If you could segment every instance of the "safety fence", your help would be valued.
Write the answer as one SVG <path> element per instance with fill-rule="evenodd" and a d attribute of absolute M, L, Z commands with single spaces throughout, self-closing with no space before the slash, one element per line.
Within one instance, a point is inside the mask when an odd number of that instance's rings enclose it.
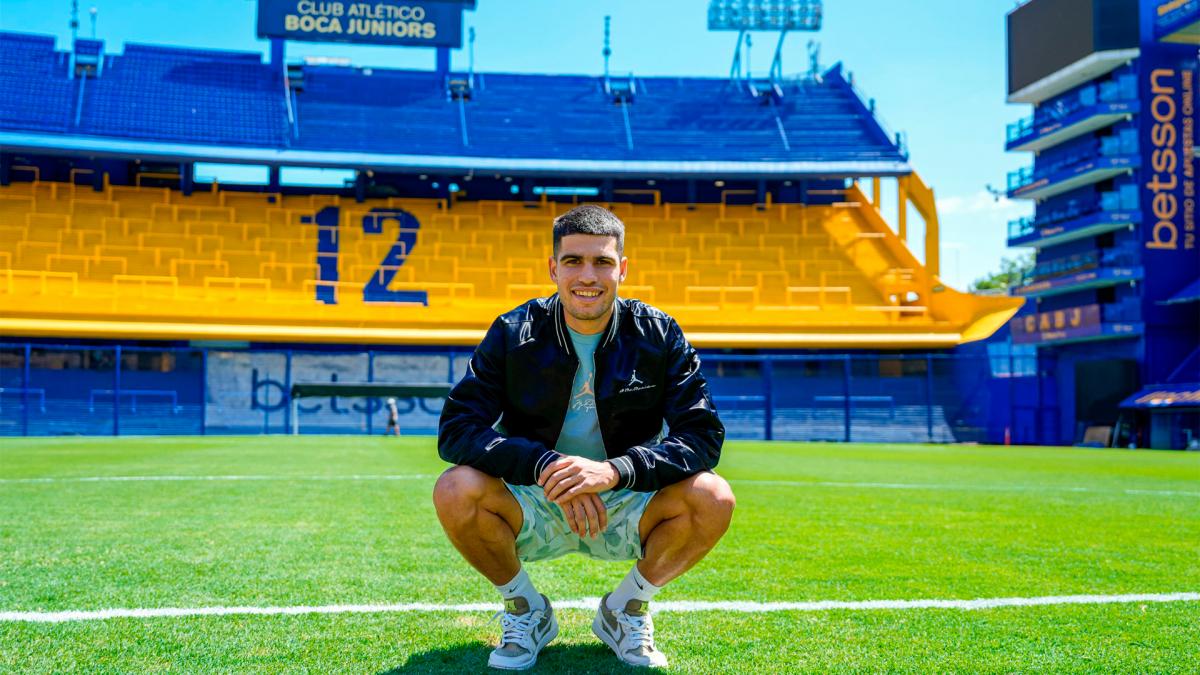
<path fill-rule="evenodd" d="M 385 432 L 388 411 L 382 398 L 306 398 L 293 408 L 287 394 L 295 383 L 340 382 L 407 384 L 457 381 L 465 371 L 471 351 L 459 349 L 357 350 L 250 349 L 28 343 L 0 344 L 0 436 L 264 434 L 291 433 L 294 420 L 302 433 L 343 434 L 379 434 Z M 1052 392 L 1034 376 L 1038 365 L 1032 355 L 975 351 L 969 354 L 949 352 L 914 353 L 784 354 L 757 355 L 702 353 L 703 368 L 729 438 L 858 442 L 917 442 L 1054 443 L 1057 410 Z M 435 434 L 442 401 L 435 399 L 398 400 L 402 433 Z"/>

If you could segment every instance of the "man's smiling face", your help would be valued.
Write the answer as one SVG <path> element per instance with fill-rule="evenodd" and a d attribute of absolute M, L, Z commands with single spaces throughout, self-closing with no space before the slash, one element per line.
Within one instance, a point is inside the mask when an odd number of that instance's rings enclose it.
<path fill-rule="evenodd" d="M 626 275 L 628 260 L 617 250 L 617 237 L 602 235 L 572 234 L 562 237 L 557 253 L 549 262 L 551 279 L 556 283 L 568 326 L 579 333 L 589 334 L 598 333 L 604 329 L 611 314 L 619 285 Z"/>

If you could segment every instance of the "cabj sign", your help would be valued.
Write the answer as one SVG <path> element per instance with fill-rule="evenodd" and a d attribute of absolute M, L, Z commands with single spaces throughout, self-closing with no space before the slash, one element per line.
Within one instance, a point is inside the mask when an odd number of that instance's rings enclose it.
<path fill-rule="evenodd" d="M 1102 333 L 1102 314 L 1099 304 L 1075 307 L 1022 316 L 1011 320 L 1010 326 L 1014 344 L 1022 344 L 1050 342 L 1072 338 L 1088 337 Z"/>
<path fill-rule="evenodd" d="M 258 0 L 258 37 L 273 37 L 305 41 L 327 41 L 408 46 L 442 46 L 454 48 L 461 46 L 461 34 L 463 3 L 450 0 L 378 0 L 374 2 L 354 2 L 346 0 Z"/>

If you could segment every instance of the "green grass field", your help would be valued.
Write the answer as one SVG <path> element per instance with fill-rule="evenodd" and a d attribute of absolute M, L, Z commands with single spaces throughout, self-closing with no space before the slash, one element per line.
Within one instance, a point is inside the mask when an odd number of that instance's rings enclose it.
<path fill-rule="evenodd" d="M 431 438 L 227 438 L 0 439 L 0 613 L 133 608 L 274 607 L 368 604 L 497 602 L 494 590 L 459 558 L 437 526 L 430 499 L 434 476 L 443 469 Z M 785 602 L 988 598 L 1200 592 L 1200 453 L 968 446 L 894 446 L 729 442 L 719 472 L 729 479 L 740 501 L 729 534 L 703 563 L 660 593 L 658 600 Z M 657 641 L 676 670 L 689 672 L 888 671 L 927 672 L 1200 672 L 1200 600 L 963 609 L 848 609 L 746 613 L 660 611 L 656 615 Z M 0 672 L 481 672 L 499 627 L 485 611 L 396 611 L 364 613 L 117 618 L 45 623 L 0 618 Z M 624 670 L 590 632 L 591 611 L 560 610 L 561 634 L 538 661 L 540 672 L 608 672 Z M 629 565 L 570 558 L 527 566 L 537 586 L 554 601 L 597 597 L 616 585 Z M 113 476 L 210 477 L 204 480 L 79 480 Z"/>

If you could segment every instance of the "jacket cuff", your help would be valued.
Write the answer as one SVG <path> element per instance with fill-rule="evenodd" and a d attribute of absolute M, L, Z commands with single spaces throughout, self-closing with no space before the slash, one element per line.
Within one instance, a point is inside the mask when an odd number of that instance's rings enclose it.
<path fill-rule="evenodd" d="M 618 479 L 617 484 L 613 489 L 630 489 L 633 485 L 636 477 L 634 465 L 628 456 L 619 456 L 607 460 L 616 470 L 618 474 Z"/>
<path fill-rule="evenodd" d="M 548 465 L 561 458 L 561 454 L 553 450 L 546 450 L 535 462 L 533 468 L 533 473 L 531 485 L 537 485 L 539 476 Z"/>

